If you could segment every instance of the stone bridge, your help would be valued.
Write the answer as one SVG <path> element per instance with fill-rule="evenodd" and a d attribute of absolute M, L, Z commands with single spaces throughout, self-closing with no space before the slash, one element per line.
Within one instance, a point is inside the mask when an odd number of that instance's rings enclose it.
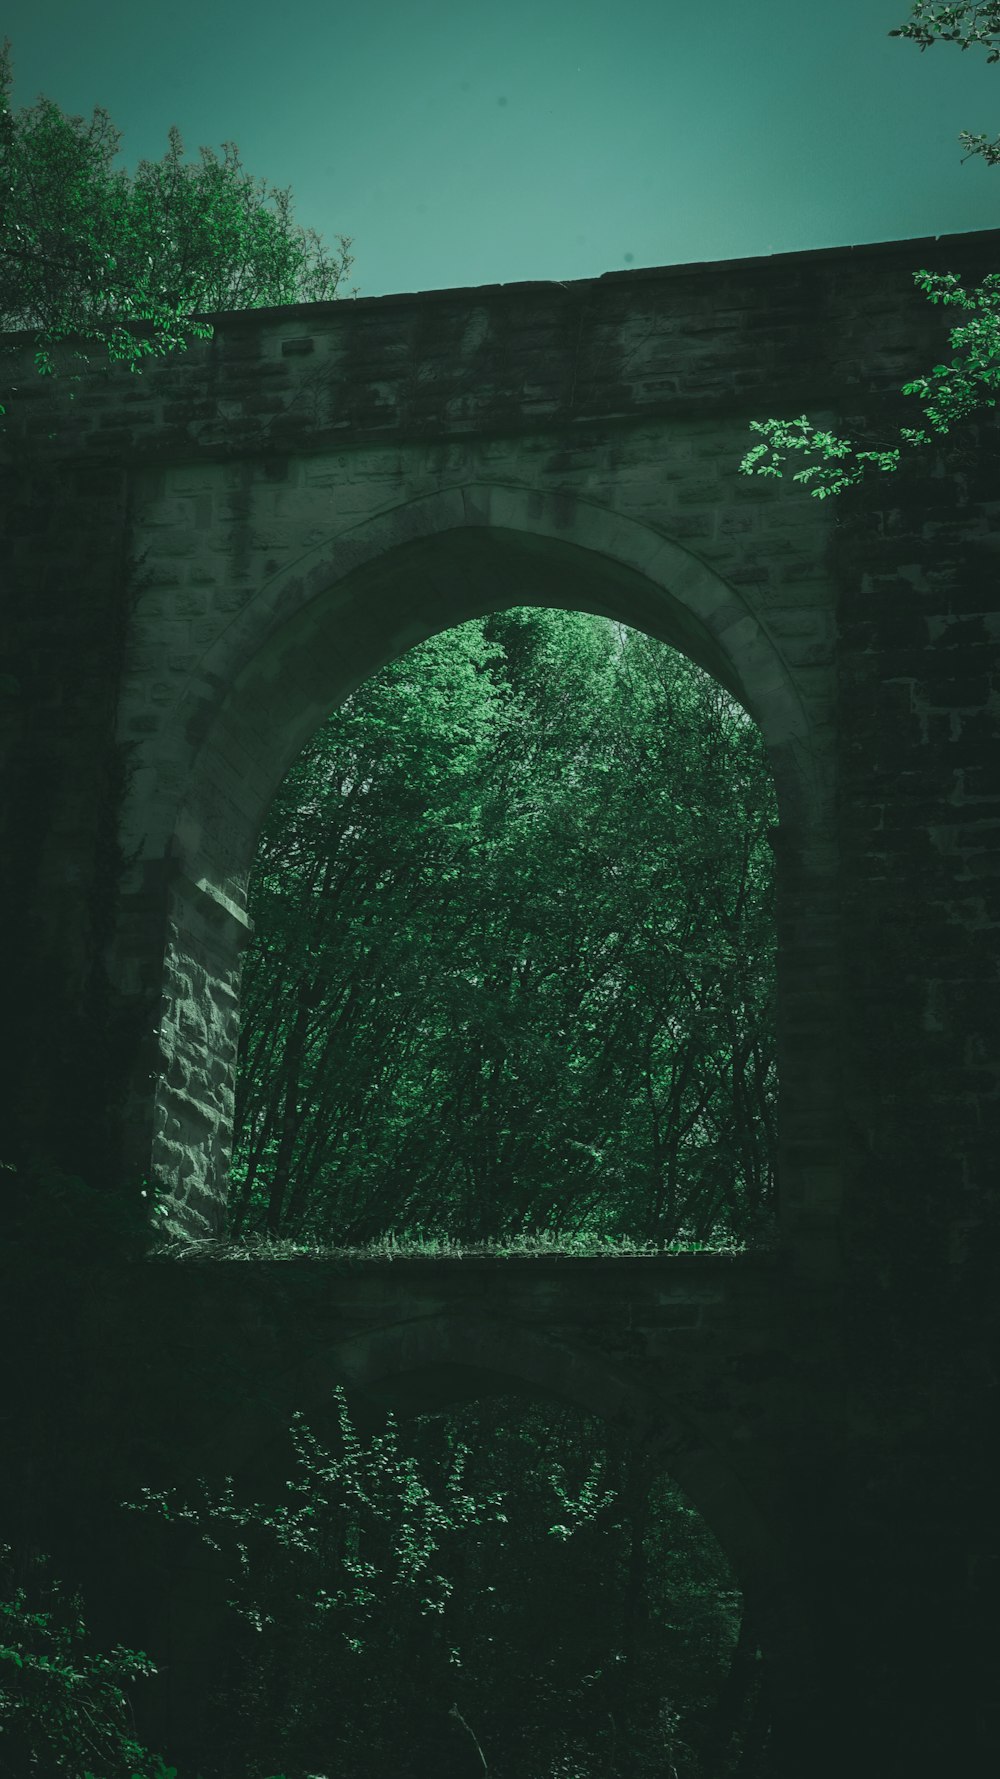
<path fill-rule="evenodd" d="M 611 274 L 595 280 L 434 292 L 219 315 L 213 338 L 130 375 L 94 364 L 75 390 L 34 377 L 32 339 L 9 336 L 12 385 L 0 462 L 0 723 L 4 750 L 2 1160 L 37 1159 L 94 1183 L 151 1177 L 169 1198 L 172 1233 L 212 1239 L 220 1232 L 229 1165 L 247 887 L 261 825 L 282 776 L 317 726 L 365 678 L 434 632 L 504 606 L 543 604 L 604 613 L 678 647 L 722 682 L 759 723 L 776 783 L 780 1255 L 771 1259 L 429 1264 L 346 1273 L 331 1263 L 143 1262 L 95 1302 L 91 1458 L 110 1489 L 170 1425 L 186 1472 L 263 1452 L 284 1415 L 344 1380 L 413 1404 L 500 1377 L 632 1419 L 701 1507 L 764 1607 L 776 1705 L 776 1770 L 798 1779 L 980 1771 L 997 1738 L 989 1675 L 992 1506 L 977 1436 L 997 1381 L 984 1332 L 995 1296 L 997 822 L 997 436 L 991 415 L 895 477 L 823 503 L 792 482 L 740 477 L 751 418 L 802 415 L 852 436 L 915 417 L 898 386 L 946 353 L 943 318 L 912 285 L 913 270 L 959 271 L 970 285 L 996 266 L 1000 232 Z M 155 1348 L 174 1382 L 143 1393 L 135 1379 Z"/>

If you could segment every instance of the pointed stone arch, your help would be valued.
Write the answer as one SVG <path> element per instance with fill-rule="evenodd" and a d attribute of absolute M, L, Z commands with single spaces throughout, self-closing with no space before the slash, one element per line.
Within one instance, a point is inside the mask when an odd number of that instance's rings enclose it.
<path fill-rule="evenodd" d="M 601 613 L 669 642 L 715 677 L 744 706 L 760 727 L 774 770 L 783 823 L 806 820 L 820 786 L 810 719 L 792 669 L 753 604 L 705 562 L 657 528 L 575 495 L 514 486 L 472 483 L 407 500 L 315 545 L 267 581 L 201 660 L 177 716 L 191 754 L 192 777 L 173 829 L 174 851 L 181 858 L 206 842 L 206 830 L 217 823 L 222 799 L 236 812 L 245 800 L 220 771 L 219 756 L 229 757 L 230 775 L 251 769 L 255 794 L 267 805 L 294 759 L 328 712 L 372 673 L 436 632 L 509 605 L 544 605 Z M 219 838 L 235 839 L 228 823 Z"/>
<path fill-rule="evenodd" d="M 566 492 L 474 481 L 394 504 L 362 522 L 317 541 L 254 591 L 189 675 L 183 695 L 140 755 L 139 791 L 126 811 L 124 844 L 141 843 L 146 904 L 159 886 L 161 926 L 144 917 L 146 957 L 134 972 L 158 984 L 161 1000 L 155 1090 L 141 1089 L 132 1102 L 135 1155 L 172 1201 L 170 1228 L 176 1233 L 213 1234 L 221 1229 L 231 1148 L 241 952 L 250 934 L 245 897 L 261 824 L 284 774 L 319 725 L 364 679 L 430 635 L 491 611 L 532 604 L 598 612 L 674 645 L 719 680 L 759 724 L 774 772 L 780 815 L 779 896 L 815 964 L 814 914 L 823 921 L 827 944 L 833 878 L 831 752 L 819 742 L 824 729 L 756 602 L 657 527 Z M 818 1101 L 813 1093 L 799 1120 L 815 1148 Z M 778 982 L 787 1012 L 791 979 L 787 944 Z M 800 984 L 814 1010 L 816 984 L 808 971 Z M 803 1197 L 794 1185 L 785 1207 Z M 829 1167 L 821 1179 L 830 1198 Z"/>

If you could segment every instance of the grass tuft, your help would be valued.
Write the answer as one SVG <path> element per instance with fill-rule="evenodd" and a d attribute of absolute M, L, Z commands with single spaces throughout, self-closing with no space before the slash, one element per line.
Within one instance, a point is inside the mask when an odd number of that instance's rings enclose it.
<path fill-rule="evenodd" d="M 596 1258 L 680 1254 L 741 1255 L 750 1251 L 745 1243 L 729 1242 L 700 1243 L 692 1240 L 676 1240 L 664 1246 L 599 1235 L 595 1231 L 564 1237 L 518 1235 L 502 1241 L 490 1239 L 468 1245 L 447 1237 L 415 1238 L 389 1233 L 366 1244 L 351 1246 L 308 1242 L 257 1235 L 236 1240 L 172 1238 L 158 1243 L 152 1251 L 153 1257 L 212 1260 L 288 1260 L 300 1258 L 363 1261 L 389 1261 L 415 1258 L 460 1260 L 469 1256 L 497 1259 L 554 1257 L 592 1257 Z"/>

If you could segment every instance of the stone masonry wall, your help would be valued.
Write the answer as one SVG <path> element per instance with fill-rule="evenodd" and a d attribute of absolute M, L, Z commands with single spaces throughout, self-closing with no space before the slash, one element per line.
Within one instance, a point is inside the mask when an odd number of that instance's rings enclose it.
<path fill-rule="evenodd" d="M 757 1381 L 765 1519 L 782 1519 L 800 1590 L 824 1639 L 822 1733 L 786 1753 L 788 1774 L 989 1771 L 999 1739 L 991 1677 L 995 1519 L 983 1434 L 996 1410 L 997 897 L 997 430 L 989 415 L 900 474 L 824 503 L 792 484 L 739 477 L 750 418 L 804 413 L 842 433 L 916 417 L 899 383 L 946 357 L 949 316 L 913 288 L 914 269 L 960 271 L 970 285 L 995 266 L 1000 234 L 976 235 L 619 274 L 571 285 L 509 285 L 220 316 L 215 338 L 131 376 L 95 366 L 76 389 L 33 381 L 30 340 L 16 344 L 0 471 L 1 1035 L 0 1162 L 37 1156 L 110 1192 L 149 1167 L 167 1169 L 179 1227 L 217 1229 L 248 870 L 267 798 L 316 724 L 351 685 L 436 628 L 523 598 L 613 612 L 685 648 L 747 702 L 768 742 L 778 787 L 782 1266 L 776 1281 L 785 1348 Z M 227 1328 L 211 1318 L 207 1293 L 195 1348 L 207 1374 L 225 1361 Z M 134 1388 L 143 1352 L 123 1325 L 111 1397 Z"/>

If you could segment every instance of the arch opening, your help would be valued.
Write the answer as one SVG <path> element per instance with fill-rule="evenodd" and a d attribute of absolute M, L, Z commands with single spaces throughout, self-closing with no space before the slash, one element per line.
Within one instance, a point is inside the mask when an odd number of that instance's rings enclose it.
<path fill-rule="evenodd" d="M 562 1240 L 578 1251 L 600 1238 L 649 1247 L 758 1243 L 773 1227 L 775 1174 L 772 856 L 765 837 L 774 819 L 773 786 L 756 730 L 718 685 L 671 650 L 601 618 L 543 608 L 519 608 L 436 635 L 375 676 L 321 727 L 283 785 L 260 841 L 249 903 L 257 931 L 246 956 L 227 1236 L 357 1249 L 378 1241 L 460 1244 Z"/>
<path fill-rule="evenodd" d="M 198 977 L 221 988 L 205 1032 L 214 1053 L 173 1033 L 173 1069 L 159 1078 L 153 1178 L 172 1203 L 169 1233 L 218 1236 L 228 1163 L 240 958 L 250 934 L 245 909 L 258 831 L 287 769 L 332 709 L 374 673 L 410 648 L 478 615 L 517 606 L 594 612 L 674 646 L 721 683 L 759 725 L 774 774 L 784 862 L 801 908 L 805 897 L 829 928 L 835 890 L 823 821 L 830 812 L 823 751 L 816 746 L 793 678 L 764 627 L 743 601 L 702 562 L 650 529 L 585 502 L 566 502 L 558 513 L 493 510 L 499 496 L 465 490 L 465 508 L 457 512 L 454 494 L 410 503 L 369 524 L 352 548 L 321 551 L 323 559 L 296 566 L 250 618 L 234 624 L 205 661 L 182 717 L 193 770 L 167 840 L 170 917 L 165 999 L 177 999 Z M 811 1069 L 812 1103 L 802 1117 L 815 1148 L 818 1101 L 828 1101 L 829 1059 L 818 1053 Z M 170 967 L 193 933 L 201 955 Z M 835 1192 L 832 1164 L 811 1172 Z M 504 509 L 518 509 L 513 490 L 501 490 Z"/>

